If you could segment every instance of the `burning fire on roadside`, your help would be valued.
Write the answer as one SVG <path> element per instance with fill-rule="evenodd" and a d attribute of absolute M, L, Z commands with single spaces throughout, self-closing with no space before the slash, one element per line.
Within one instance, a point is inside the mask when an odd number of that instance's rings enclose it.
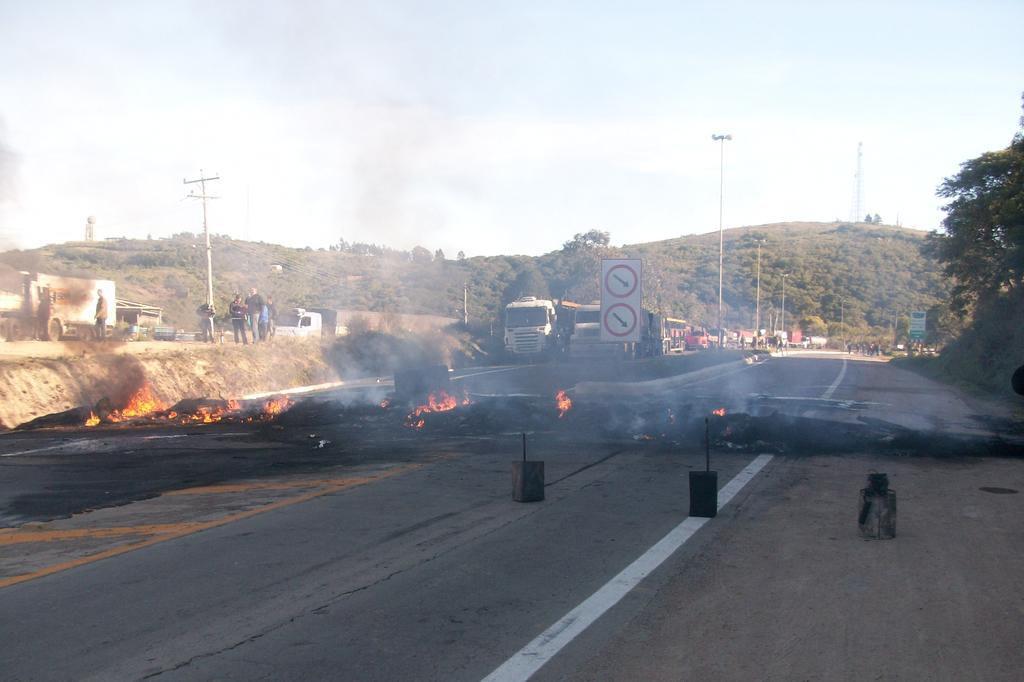
<path fill-rule="evenodd" d="M 289 409 L 295 402 L 286 396 L 274 396 L 263 401 L 257 407 L 253 404 L 245 405 L 235 400 L 184 400 L 169 408 L 152 394 L 150 386 L 146 383 L 131 397 L 123 409 L 102 410 L 103 400 L 83 423 L 87 427 L 94 427 L 104 423 L 121 423 L 133 421 L 160 422 L 169 422 L 181 425 L 217 423 L 226 419 L 233 421 L 248 423 L 270 421 Z"/>
<path fill-rule="evenodd" d="M 556 409 L 558 410 L 558 417 L 561 419 L 573 408 L 573 403 L 564 390 L 560 389 L 555 396 Z"/>
<path fill-rule="evenodd" d="M 722 408 L 718 408 L 714 410 L 712 410 L 712 415 L 720 417 L 724 417 L 726 414 L 726 410 L 723 406 Z"/>
<path fill-rule="evenodd" d="M 418 406 L 406 417 L 405 426 L 416 429 L 421 429 L 426 425 L 426 420 L 423 415 L 430 413 L 450 411 L 461 405 L 469 405 L 471 401 L 465 395 L 459 400 L 442 389 L 434 393 L 430 393 L 427 399 L 427 403 Z"/>

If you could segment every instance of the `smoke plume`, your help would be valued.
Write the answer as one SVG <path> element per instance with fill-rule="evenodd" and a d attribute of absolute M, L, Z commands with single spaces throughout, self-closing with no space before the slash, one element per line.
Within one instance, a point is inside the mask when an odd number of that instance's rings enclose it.
<path fill-rule="evenodd" d="M 6 209 L 15 200 L 15 181 L 18 158 L 14 151 L 6 141 L 7 137 L 6 129 L 2 120 L 0 120 L 0 250 L 7 250 L 15 247 L 13 231 L 13 226 L 9 225 L 6 216 Z"/>

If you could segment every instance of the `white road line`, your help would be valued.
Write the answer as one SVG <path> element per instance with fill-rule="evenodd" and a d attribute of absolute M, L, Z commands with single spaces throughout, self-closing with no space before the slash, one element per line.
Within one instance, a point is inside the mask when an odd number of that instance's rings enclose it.
<path fill-rule="evenodd" d="M 0 454 L 0 457 L 12 457 L 41 452 L 63 449 L 71 446 L 75 446 L 90 442 L 93 439 L 73 439 L 55 445 L 21 451 Z"/>
<path fill-rule="evenodd" d="M 844 357 L 840 371 L 833 383 L 829 386 L 821 396 L 822 399 L 830 399 L 841 383 L 847 370 L 847 361 Z"/>
<path fill-rule="evenodd" d="M 506 661 L 485 678 L 483 682 L 518 682 L 527 680 L 568 644 L 585 630 L 666 560 L 711 519 L 688 517 L 663 538 L 607 583 Z M 760 455 L 719 491 L 718 508 L 723 507 L 772 459 L 772 455 Z"/>

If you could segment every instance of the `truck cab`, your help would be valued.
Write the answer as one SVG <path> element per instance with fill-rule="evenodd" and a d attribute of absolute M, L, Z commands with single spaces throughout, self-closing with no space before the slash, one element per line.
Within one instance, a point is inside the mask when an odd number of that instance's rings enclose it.
<path fill-rule="evenodd" d="M 530 296 L 521 298 L 508 304 L 505 309 L 505 326 L 504 339 L 506 351 L 515 355 L 537 355 L 555 347 L 557 335 L 556 330 L 556 313 L 553 301 Z"/>

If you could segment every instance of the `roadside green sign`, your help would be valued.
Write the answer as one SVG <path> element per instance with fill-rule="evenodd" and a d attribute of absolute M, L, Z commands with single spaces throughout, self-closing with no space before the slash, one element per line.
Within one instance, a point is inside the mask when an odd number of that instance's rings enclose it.
<path fill-rule="evenodd" d="M 913 311 L 910 313 L 909 334 L 909 339 L 913 341 L 923 341 L 925 338 L 926 322 L 926 311 Z"/>

